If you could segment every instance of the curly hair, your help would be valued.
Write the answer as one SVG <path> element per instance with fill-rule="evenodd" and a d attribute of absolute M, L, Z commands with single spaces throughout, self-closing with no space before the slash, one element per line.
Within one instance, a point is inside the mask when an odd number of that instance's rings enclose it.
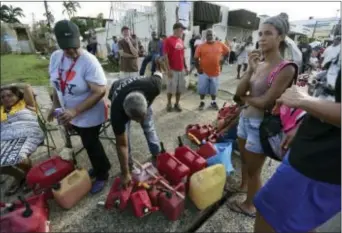
<path fill-rule="evenodd" d="M 19 100 L 22 100 L 24 98 L 24 94 L 23 93 L 20 89 L 19 87 L 15 86 L 5 86 L 7 87 L 2 87 L 0 90 L 0 94 L 3 91 L 7 90 L 11 91 L 14 95 L 18 97 Z"/>

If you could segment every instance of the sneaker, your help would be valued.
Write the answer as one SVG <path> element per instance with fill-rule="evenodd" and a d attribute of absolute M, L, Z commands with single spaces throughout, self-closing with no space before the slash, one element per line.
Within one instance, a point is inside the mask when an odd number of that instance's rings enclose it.
<path fill-rule="evenodd" d="M 219 108 L 216 102 L 212 102 L 211 105 L 211 107 L 215 110 L 219 110 Z"/>
<path fill-rule="evenodd" d="M 179 104 L 175 104 L 174 107 L 174 108 L 177 112 L 181 112 L 182 110 L 182 109 Z"/>
<path fill-rule="evenodd" d="M 206 104 L 202 101 L 201 100 L 199 107 L 197 108 L 201 111 L 204 109 L 205 105 Z"/>
<path fill-rule="evenodd" d="M 172 110 L 172 105 L 171 104 L 167 104 L 167 107 L 166 108 L 167 112 L 171 112 Z"/>
<path fill-rule="evenodd" d="M 92 187 L 90 191 L 91 194 L 95 194 L 101 191 L 102 191 L 105 186 L 106 182 L 106 180 L 97 180 L 99 179 L 95 180 L 95 183 L 94 181 Z"/>

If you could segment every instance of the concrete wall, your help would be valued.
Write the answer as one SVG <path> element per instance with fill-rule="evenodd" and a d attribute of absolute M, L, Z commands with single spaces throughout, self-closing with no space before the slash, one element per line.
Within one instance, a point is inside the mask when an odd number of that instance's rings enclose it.
<path fill-rule="evenodd" d="M 24 53 L 26 54 L 35 53 L 35 48 L 29 31 L 27 26 L 13 24 L 9 24 L 1 22 L 1 53 Z M 15 29 L 18 28 L 22 28 L 26 34 L 25 39 L 19 39 L 16 31 Z"/>

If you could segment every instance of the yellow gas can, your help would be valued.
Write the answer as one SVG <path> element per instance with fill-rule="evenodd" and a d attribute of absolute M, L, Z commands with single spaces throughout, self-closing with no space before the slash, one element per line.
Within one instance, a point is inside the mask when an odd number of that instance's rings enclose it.
<path fill-rule="evenodd" d="M 197 208 L 201 210 L 205 209 L 211 205 L 218 201 L 222 198 L 225 184 L 226 180 L 226 173 L 224 165 L 220 164 L 216 164 L 218 165 L 211 166 L 204 169 L 193 174 L 190 179 L 189 190 L 189 198 L 193 201 Z"/>
<path fill-rule="evenodd" d="M 52 192 L 55 200 L 62 208 L 69 209 L 75 205 L 90 191 L 92 184 L 91 180 L 88 174 L 88 171 L 84 169 L 76 169 L 52 188 Z"/>

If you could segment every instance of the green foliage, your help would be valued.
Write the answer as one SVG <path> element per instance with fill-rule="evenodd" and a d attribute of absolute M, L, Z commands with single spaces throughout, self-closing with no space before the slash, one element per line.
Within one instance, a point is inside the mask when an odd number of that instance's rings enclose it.
<path fill-rule="evenodd" d="M 42 59 L 35 55 L 22 55 L 11 54 L 7 55 L 3 55 L 0 57 L 1 67 L 1 84 L 6 84 L 22 82 L 24 83 L 28 83 L 32 85 L 48 85 L 49 81 L 48 69 L 49 61 L 46 59 Z"/>
<path fill-rule="evenodd" d="M 6 6 L 8 5 L 1 5 L 0 10 L 0 16 L 1 20 L 7 23 L 21 23 L 19 19 L 20 18 L 25 17 L 22 8 L 18 7 L 13 7 L 12 5 Z"/>
<path fill-rule="evenodd" d="M 65 12 L 68 16 L 70 20 L 75 14 L 78 10 L 78 9 L 82 7 L 80 5 L 79 3 L 75 1 L 70 1 L 71 0 L 67 1 L 63 1 L 63 8 L 64 8 L 62 13 L 64 14 Z"/>

